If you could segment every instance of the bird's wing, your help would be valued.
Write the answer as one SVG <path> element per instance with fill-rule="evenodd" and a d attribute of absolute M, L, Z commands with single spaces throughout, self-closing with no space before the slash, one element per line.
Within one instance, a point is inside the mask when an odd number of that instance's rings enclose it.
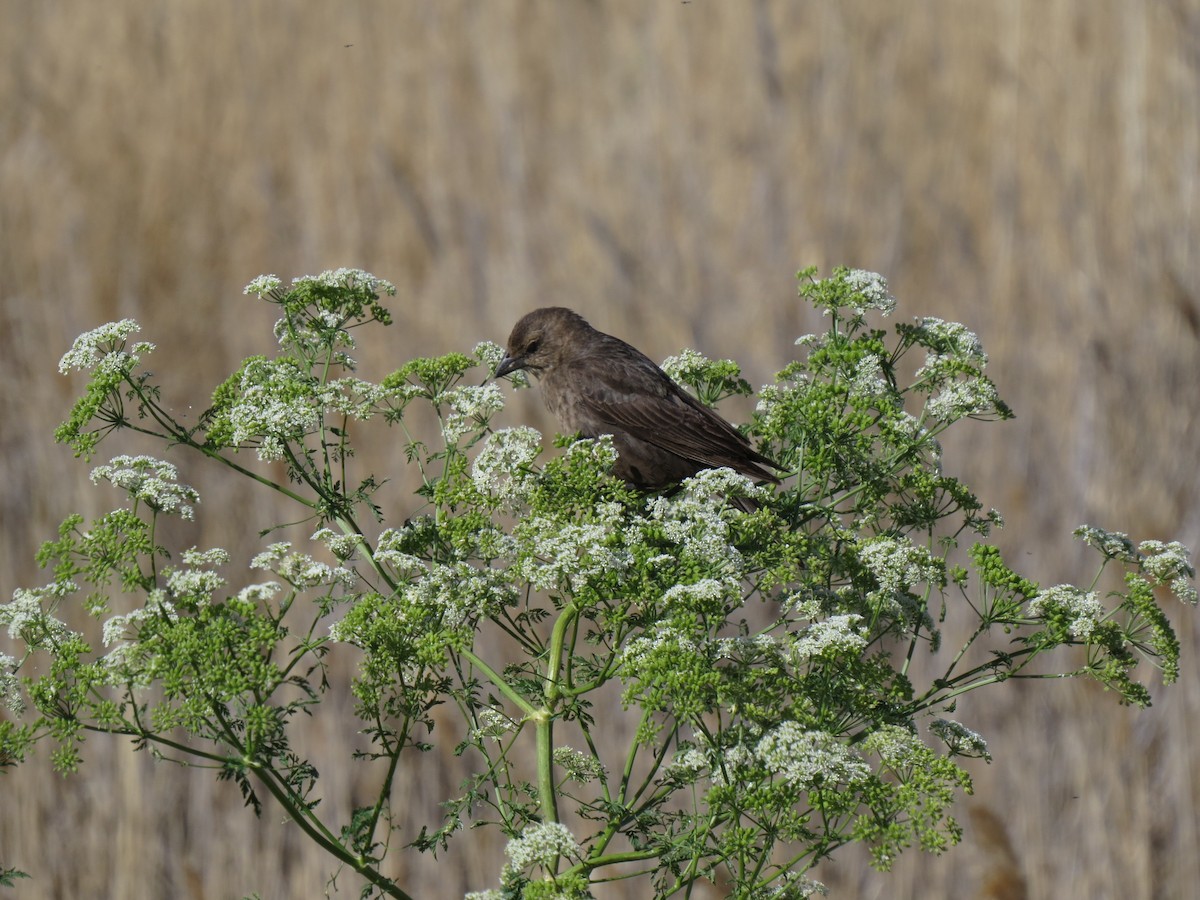
<path fill-rule="evenodd" d="M 727 466 L 755 478 L 777 480 L 769 468 L 775 465 L 753 449 L 747 440 L 725 420 L 685 392 L 653 363 L 640 354 L 609 353 L 600 357 L 590 356 L 570 362 L 568 375 L 577 392 L 576 418 L 585 430 L 596 434 L 622 432 L 704 466 Z"/>

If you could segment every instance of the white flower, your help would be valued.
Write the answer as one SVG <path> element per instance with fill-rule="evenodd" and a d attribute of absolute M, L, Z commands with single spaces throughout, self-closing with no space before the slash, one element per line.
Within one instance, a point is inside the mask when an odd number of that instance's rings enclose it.
<path fill-rule="evenodd" d="M 309 555 L 297 552 L 292 554 L 290 542 L 279 542 L 271 545 L 264 551 L 255 556 L 250 563 L 251 568 L 273 571 L 295 588 L 299 589 L 311 587 L 340 585 L 348 588 L 353 586 L 357 580 L 355 573 L 343 567 L 333 567 L 315 560 Z"/>
<path fill-rule="evenodd" d="M 379 385 L 353 377 L 345 377 L 328 381 L 320 390 L 317 400 L 323 408 L 334 413 L 365 421 L 373 417 L 387 397 L 389 393 Z"/>
<path fill-rule="evenodd" d="M 868 593 L 868 598 L 877 603 L 891 615 L 900 615 L 905 609 L 905 596 L 915 587 L 922 584 L 939 586 L 944 583 L 945 574 L 942 561 L 933 557 L 927 548 L 916 545 L 906 538 L 879 537 L 869 542 L 858 551 L 860 561 L 877 582 L 879 588 Z"/>
<path fill-rule="evenodd" d="M 183 552 L 182 559 L 185 564 L 194 567 L 213 565 L 224 565 L 228 563 L 230 558 L 229 553 L 221 548 L 212 548 L 201 552 L 194 547 Z"/>
<path fill-rule="evenodd" d="M 755 756 L 765 766 L 780 777 L 807 788 L 837 784 L 852 785 L 869 778 L 870 768 L 833 735 L 826 732 L 809 730 L 794 721 L 787 721 L 766 733 L 755 748 Z"/>
<path fill-rule="evenodd" d="M 660 625 L 652 635 L 644 635 L 631 639 L 621 650 L 620 657 L 625 677 L 635 676 L 638 671 L 660 653 L 694 655 L 698 655 L 701 651 L 699 645 L 691 638 L 669 625 Z"/>
<path fill-rule="evenodd" d="M 1195 575 L 1195 571 L 1190 561 L 1190 550 L 1179 542 L 1166 543 L 1154 540 L 1148 540 L 1139 544 L 1138 551 L 1143 556 L 1142 567 L 1155 584 L 1170 584 L 1171 591 L 1179 599 L 1192 605 L 1197 604 L 1197 589 L 1189 582 Z"/>
<path fill-rule="evenodd" d="M 71 633 L 66 624 L 52 615 L 43 606 L 44 601 L 49 608 L 54 608 L 63 597 L 78 590 L 77 586 L 70 582 L 55 582 L 40 588 L 30 589 L 19 588 L 14 591 L 12 599 L 8 604 L 0 604 L 0 625 L 7 624 L 9 637 L 22 640 L 31 648 L 53 647 L 68 637 Z"/>
<path fill-rule="evenodd" d="M 312 535 L 312 539 L 323 542 L 338 560 L 343 562 L 351 558 L 358 550 L 363 540 L 362 535 L 355 533 L 338 533 L 327 527 L 318 530 Z"/>
<path fill-rule="evenodd" d="M 870 309 L 879 310 L 884 316 L 889 315 L 895 310 L 896 300 L 889 294 L 887 280 L 880 274 L 860 269 L 853 269 L 844 276 L 844 282 L 856 292 L 856 301 L 849 305 L 860 316 Z"/>
<path fill-rule="evenodd" d="M 1073 532 L 1074 536 L 1082 538 L 1086 544 L 1097 549 L 1106 557 L 1132 563 L 1137 561 L 1137 553 L 1132 542 L 1125 533 L 1110 531 L 1094 526 L 1084 524 L 1078 527 Z"/>
<path fill-rule="evenodd" d="M 580 783 L 588 783 L 596 780 L 604 773 L 604 767 L 596 757 L 582 752 L 571 747 L 562 746 L 554 749 L 553 756 L 555 764 L 565 770 L 572 779 Z"/>
<path fill-rule="evenodd" d="M 693 781 L 708 770 L 710 763 L 709 755 L 698 746 L 687 744 L 680 747 L 668 767 L 667 773 L 674 778 L 685 781 Z"/>
<path fill-rule="evenodd" d="M 260 275 L 245 286 L 243 293 L 247 295 L 253 294 L 261 297 L 276 290 L 281 286 L 282 282 L 276 275 L 270 274 L 268 275 Z"/>
<path fill-rule="evenodd" d="M 315 276 L 300 276 L 293 279 L 292 284 L 296 287 L 301 287 L 307 284 L 328 288 L 365 288 L 372 294 L 386 294 L 394 297 L 396 290 L 395 285 L 361 269 L 341 267 L 335 270 L 326 270 Z"/>
<path fill-rule="evenodd" d="M 987 748 L 986 740 L 978 733 L 956 721 L 938 718 L 933 721 L 930 726 L 930 731 L 943 740 L 954 754 L 969 757 L 991 759 L 991 755 Z"/>
<path fill-rule="evenodd" d="M 259 607 L 269 603 L 274 596 L 282 590 L 282 586 L 276 582 L 266 582 L 258 584 L 254 584 L 243 587 L 230 602 L 238 607 L 246 614 L 256 611 Z"/>
<path fill-rule="evenodd" d="M 268 546 L 266 550 L 254 556 L 249 564 L 250 568 L 272 570 L 276 564 L 286 556 L 290 550 L 291 542 L 277 542 Z"/>
<path fill-rule="evenodd" d="M 857 630 L 857 626 L 864 619 L 856 614 L 834 615 L 825 620 L 813 622 L 801 638 L 796 642 L 792 651 L 793 664 L 831 652 L 841 655 L 849 656 L 858 655 L 867 645 L 866 637 Z"/>
<path fill-rule="evenodd" d="M 425 575 L 409 584 L 405 589 L 401 598 L 402 606 L 411 607 L 418 617 L 426 611 L 437 611 L 442 626 L 452 629 L 472 625 L 479 617 L 512 604 L 516 599 L 516 589 L 505 573 L 493 569 L 476 567 L 465 561 L 452 564 L 432 564 Z"/>
<path fill-rule="evenodd" d="M 541 434 L 535 429 L 523 426 L 501 430 L 489 435 L 473 464 L 471 476 L 476 489 L 483 493 L 491 494 L 512 504 L 518 504 L 525 501 L 534 483 L 533 465 L 541 451 Z"/>
<path fill-rule="evenodd" d="M 986 367 L 988 358 L 977 335 L 959 323 L 946 321 L 935 317 L 924 317 L 916 320 L 916 326 L 922 332 L 926 343 L 930 345 L 924 366 L 918 369 L 916 375 L 918 379 L 932 371 L 939 370 L 949 361 L 979 369 Z"/>
<path fill-rule="evenodd" d="M 663 594 L 662 601 L 666 608 L 682 608 L 705 613 L 716 614 L 720 612 L 727 601 L 734 598 L 741 599 L 741 590 L 739 582 L 731 579 L 718 580 L 709 578 L 690 584 L 680 584 L 672 586 Z"/>
<path fill-rule="evenodd" d="M 487 368 L 489 372 L 494 373 L 505 355 L 504 348 L 493 342 L 485 341 L 477 344 L 473 350 L 473 356 Z"/>
<path fill-rule="evenodd" d="M 671 356 L 664 360 L 661 367 L 666 374 L 679 384 L 685 386 L 709 377 L 709 371 L 714 365 L 727 370 L 735 377 L 740 370 L 732 360 L 721 360 L 715 363 L 694 349 L 685 348 L 677 355 Z"/>
<path fill-rule="evenodd" d="M 625 572 L 632 561 L 632 554 L 621 546 L 609 547 L 613 540 L 612 523 L 606 520 L 582 523 L 564 523 L 553 517 L 535 516 L 518 523 L 517 536 L 521 544 L 530 547 L 532 552 L 522 556 L 512 569 L 515 573 L 538 589 L 554 589 L 567 581 L 576 592 L 590 580 L 610 572 Z"/>
<path fill-rule="evenodd" d="M 442 421 L 442 433 L 448 445 L 454 445 L 467 433 L 485 425 L 495 413 L 502 409 L 504 404 L 503 394 L 498 384 L 493 382 L 482 386 L 459 386 L 447 392 L 442 399 L 449 405 L 449 411 Z"/>
<path fill-rule="evenodd" d="M 141 356 L 154 350 L 154 345 L 147 342 L 135 343 L 131 353 L 124 352 L 125 343 L 130 335 L 140 331 L 140 326 L 135 320 L 126 318 L 118 322 L 112 322 L 78 336 L 73 343 L 72 348 L 60 359 L 59 372 L 66 375 L 73 370 L 100 371 L 109 375 L 113 370 L 128 371 L 140 361 Z"/>
<path fill-rule="evenodd" d="M 0 705 L 19 716 L 25 710 L 25 704 L 19 689 L 19 680 L 16 674 L 17 668 L 17 661 L 11 656 L 0 653 Z"/>
<path fill-rule="evenodd" d="M 524 830 L 521 837 L 508 841 L 505 851 L 515 869 L 524 870 L 534 866 L 549 867 L 559 857 L 576 860 L 582 858 L 582 852 L 569 829 L 559 822 L 533 824 Z"/>
<path fill-rule="evenodd" d="M 996 407 L 999 397 L 994 385 L 984 378 L 971 378 L 961 381 L 952 381 L 944 384 L 938 394 L 927 399 L 925 408 L 928 415 L 937 420 L 949 422 L 973 415 L 983 415 L 993 411 Z"/>
<path fill-rule="evenodd" d="M 109 464 L 96 467 L 90 474 L 91 481 L 95 483 L 103 478 L 126 492 L 136 501 L 144 502 L 155 511 L 169 513 L 178 513 L 182 519 L 194 519 L 194 504 L 199 503 L 199 494 L 194 488 L 177 482 L 177 469 L 171 464 L 146 455 L 132 456 L 122 455 L 113 458 Z"/>
<path fill-rule="evenodd" d="M 285 444 L 317 431 L 320 425 L 320 415 L 312 377 L 293 360 L 284 358 L 279 360 L 250 360 L 242 371 L 240 394 L 228 411 L 232 442 L 236 445 L 253 440 L 258 440 L 257 454 L 262 461 L 272 461 L 282 458 Z"/>
<path fill-rule="evenodd" d="M 215 572 L 203 569 L 183 569 L 169 572 L 167 576 L 167 586 L 171 594 L 177 598 L 187 598 L 199 603 L 205 603 L 211 600 L 212 594 L 226 584 L 226 580 Z"/>
<path fill-rule="evenodd" d="M 882 362 L 877 354 L 868 353 L 860 359 L 856 365 L 854 374 L 849 385 L 849 396 L 869 400 L 876 400 L 887 397 L 891 391 L 890 386 L 883 374 Z"/>
<path fill-rule="evenodd" d="M 1067 627 L 1074 638 L 1085 641 L 1091 637 L 1098 625 L 1104 621 L 1105 610 L 1096 593 L 1071 585 L 1063 584 L 1041 591 L 1031 602 L 1029 608 L 1032 615 L 1045 618 L 1058 611 L 1072 619 Z"/>
<path fill-rule="evenodd" d="M 488 707 L 480 710 L 477 716 L 478 726 L 471 730 L 471 736 L 476 739 L 483 737 L 491 738 L 497 740 L 505 734 L 513 731 L 516 727 L 516 723 L 508 716 L 496 709 Z"/>
<path fill-rule="evenodd" d="M 649 519 L 660 522 L 665 538 L 680 545 L 682 553 L 702 563 L 708 571 L 735 576 L 741 571 L 742 556 L 729 541 L 729 524 L 723 516 L 744 514 L 713 500 L 713 496 L 766 498 L 769 494 L 746 477 L 728 468 L 704 470 L 683 481 L 680 490 L 673 495 L 656 497 L 649 503 Z"/>

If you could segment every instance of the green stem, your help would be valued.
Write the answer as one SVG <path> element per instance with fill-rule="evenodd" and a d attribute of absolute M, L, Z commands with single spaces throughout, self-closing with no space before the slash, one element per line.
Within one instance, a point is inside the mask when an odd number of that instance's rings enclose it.
<path fill-rule="evenodd" d="M 458 651 L 465 658 L 471 662 L 473 666 L 482 672 L 493 685 L 506 697 L 519 707 L 525 716 L 534 721 L 541 711 L 527 700 L 506 681 L 503 676 L 472 651 L 468 649 Z"/>
<path fill-rule="evenodd" d="M 539 799 L 543 822 L 558 822 L 557 795 L 553 781 L 553 712 L 547 708 L 538 711 L 533 718 L 536 738 L 537 776 Z"/>

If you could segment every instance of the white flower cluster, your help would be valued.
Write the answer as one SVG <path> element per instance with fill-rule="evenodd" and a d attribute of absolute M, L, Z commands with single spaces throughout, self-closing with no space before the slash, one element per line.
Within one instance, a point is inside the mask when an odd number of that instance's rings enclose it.
<path fill-rule="evenodd" d="M 1164 543 L 1156 540 L 1148 540 L 1140 543 L 1138 549 L 1143 558 L 1142 565 L 1145 572 L 1158 584 L 1169 584 L 1172 592 L 1178 599 L 1196 606 L 1198 597 L 1196 588 L 1189 582 L 1195 576 L 1195 571 L 1190 561 L 1190 550 L 1179 542 Z"/>
<path fill-rule="evenodd" d="M 829 892 L 823 883 L 810 879 L 802 874 L 794 872 L 787 872 L 782 875 L 779 883 L 753 890 L 749 896 L 749 900 L 803 900 L 816 894 L 826 896 Z"/>
<path fill-rule="evenodd" d="M 878 729 L 867 735 L 860 746 L 862 752 L 877 754 L 885 765 L 894 770 L 901 770 L 926 765 L 929 757 L 928 750 L 917 734 L 907 728 L 897 725 L 882 725 Z"/>
<path fill-rule="evenodd" d="M 657 656 L 663 653 L 675 655 L 698 655 L 701 651 L 700 646 L 690 637 L 670 625 L 659 625 L 653 634 L 647 634 L 633 638 L 621 649 L 620 656 L 623 677 L 634 677 Z"/>
<path fill-rule="evenodd" d="M 715 364 L 706 357 L 694 349 L 685 348 L 677 355 L 671 356 L 664 360 L 661 366 L 662 370 L 675 381 L 681 385 L 687 385 L 706 379 L 709 368 Z M 728 369 L 731 374 L 735 374 L 741 369 L 731 360 L 719 360 L 716 364 L 724 369 Z"/>
<path fill-rule="evenodd" d="M 930 726 L 930 731 L 945 742 L 953 753 L 962 756 L 977 758 L 991 759 L 986 740 L 978 733 L 956 721 L 938 718 L 933 721 Z"/>
<path fill-rule="evenodd" d="M 389 528 L 380 533 L 376 543 L 375 560 L 389 566 L 398 574 L 406 578 L 426 574 L 428 567 L 427 562 L 419 557 L 405 552 L 401 548 L 406 537 L 406 530 L 414 526 L 410 524 L 404 528 L 397 529 Z"/>
<path fill-rule="evenodd" d="M 312 379 L 293 359 L 253 360 L 246 365 L 242 374 L 240 395 L 229 411 L 233 444 L 239 445 L 252 440 L 260 441 L 256 454 L 262 461 L 274 461 L 283 458 L 285 444 L 317 431 L 321 422 L 315 394 L 309 389 Z"/>
<path fill-rule="evenodd" d="M 115 647 L 118 652 L 106 658 L 111 667 L 124 660 L 120 643 L 133 637 L 130 633 L 143 621 L 150 618 L 164 618 L 169 621 L 174 621 L 179 617 L 176 609 L 163 589 L 155 589 L 149 592 L 146 602 L 142 607 L 125 614 L 115 615 L 106 620 L 102 627 L 102 639 L 105 647 Z"/>
<path fill-rule="evenodd" d="M 984 415 L 994 410 L 999 399 L 999 395 L 993 384 L 985 379 L 977 378 L 970 378 L 965 380 L 948 382 L 942 385 L 938 393 L 928 398 L 925 409 L 928 416 L 940 421 L 949 422 L 973 415 Z"/>
<path fill-rule="evenodd" d="M 127 353 L 123 347 L 130 334 L 140 331 L 140 326 L 135 320 L 126 318 L 118 322 L 112 322 L 78 336 L 73 343 L 72 348 L 60 359 L 59 372 L 67 375 L 71 370 L 92 371 L 102 375 L 130 371 L 140 360 L 142 356 L 154 350 L 156 345 L 146 342 L 137 342 Z"/>
<path fill-rule="evenodd" d="M 685 742 L 679 748 L 667 769 L 668 775 L 681 781 L 693 782 L 706 776 L 716 787 L 742 783 L 746 772 L 756 761 L 755 749 L 743 743 L 728 744 L 718 747 L 706 738 L 700 736 L 695 743 Z"/>
<path fill-rule="evenodd" d="M 273 274 L 268 274 L 259 276 L 246 285 L 243 292 L 246 295 L 256 295 L 262 297 L 277 290 L 282 284 L 281 278 Z"/>
<path fill-rule="evenodd" d="M 523 426 L 499 430 L 488 437 L 473 464 L 471 476 L 475 486 L 480 492 L 496 496 L 512 508 L 527 501 L 534 479 L 532 467 L 541 451 L 541 434 L 533 428 Z"/>
<path fill-rule="evenodd" d="M 251 568 L 273 571 L 296 589 L 339 585 L 351 589 L 357 581 L 355 573 L 343 567 L 333 567 L 315 560 L 309 555 L 291 551 L 291 542 L 276 542 L 253 558 L 250 563 Z"/>
<path fill-rule="evenodd" d="M 556 589 L 567 581 L 575 592 L 580 590 L 592 579 L 610 572 L 624 573 L 632 562 L 632 554 L 623 547 L 610 547 L 615 523 L 602 516 L 599 521 L 583 523 L 564 523 L 559 519 L 548 516 L 533 516 L 517 524 L 517 534 L 519 542 L 534 549 L 532 553 L 522 555 L 513 566 L 514 573 L 540 590 Z"/>
<path fill-rule="evenodd" d="M 1055 586 L 1042 591 L 1031 601 L 1029 609 L 1031 614 L 1038 617 L 1046 617 L 1055 612 L 1064 612 L 1071 620 L 1068 627 L 1071 635 L 1077 639 L 1085 641 L 1091 637 L 1097 626 L 1105 620 L 1105 610 L 1095 591 L 1086 591 L 1073 585 L 1064 584 Z"/>
<path fill-rule="evenodd" d="M 315 276 L 300 276 L 293 278 L 292 285 L 299 287 L 309 284 L 324 288 L 346 289 L 365 288 L 372 294 L 395 296 L 396 288 L 391 282 L 377 277 L 361 269 L 342 267 L 334 270 L 326 270 Z"/>
<path fill-rule="evenodd" d="M 721 659 L 737 660 L 748 659 L 760 660 L 769 663 L 785 663 L 785 651 L 793 645 L 789 639 L 782 639 L 768 633 L 751 634 L 719 638 L 716 643 L 716 656 Z"/>
<path fill-rule="evenodd" d="M 570 830 L 560 822 L 536 823 L 526 828 L 520 837 L 509 841 L 505 848 L 505 853 L 509 858 L 511 867 L 519 871 L 524 871 L 532 867 L 549 867 L 558 858 L 577 860 L 582 858 L 582 851 Z"/>
<path fill-rule="evenodd" d="M 207 551 L 188 550 L 183 553 L 183 562 L 188 568 L 167 571 L 167 587 L 172 596 L 178 599 L 185 599 L 200 604 L 209 603 L 214 592 L 225 586 L 226 580 L 210 568 L 203 567 L 223 565 L 229 561 L 229 554 L 221 548 L 214 548 Z"/>
<path fill-rule="evenodd" d="M 662 602 L 666 609 L 685 609 L 705 614 L 721 614 L 727 602 L 735 599 L 740 602 L 742 596 L 741 583 L 735 579 L 725 578 L 720 580 L 709 578 L 690 584 L 676 584 L 663 593 Z"/>
<path fill-rule="evenodd" d="M 1095 526 L 1082 525 L 1074 530 L 1073 534 L 1077 537 L 1082 538 L 1086 544 L 1100 551 L 1105 557 L 1128 563 L 1136 563 L 1138 559 L 1137 551 L 1127 534 L 1103 529 Z"/>
<path fill-rule="evenodd" d="M 324 543 L 338 560 L 343 562 L 351 558 L 357 552 L 363 541 L 363 536 L 357 533 L 338 533 L 327 527 L 316 530 L 311 539 Z"/>
<path fill-rule="evenodd" d="M 920 378 L 929 372 L 938 370 L 947 362 L 970 365 L 975 368 L 982 369 L 987 365 L 988 358 L 977 335 L 960 323 L 947 321 L 934 317 L 917 318 L 916 326 L 925 334 L 927 340 L 940 349 L 928 351 L 924 365 L 917 370 L 916 377 Z"/>
<path fill-rule="evenodd" d="M 806 788 L 838 784 L 853 785 L 866 780 L 871 774 L 870 767 L 832 734 L 807 729 L 792 720 L 780 724 L 766 733 L 755 748 L 755 756 L 765 767 L 780 777 Z"/>
<path fill-rule="evenodd" d="M 513 731 L 516 727 L 516 723 L 508 716 L 499 710 L 489 707 L 480 710 L 477 716 L 478 726 L 471 730 L 471 738 L 476 739 L 483 737 L 499 740 L 502 736 Z"/>
<path fill-rule="evenodd" d="M 354 339 L 344 327 L 345 319 L 329 311 L 316 312 L 316 321 L 299 321 L 294 317 L 282 317 L 276 321 L 273 332 L 281 350 L 298 352 L 301 356 L 319 353 L 327 346 L 334 351 L 334 362 L 350 370 L 356 368 L 356 361 L 344 351 L 357 348 Z"/>
<path fill-rule="evenodd" d="M 666 538 L 680 545 L 682 553 L 709 567 L 709 571 L 736 576 L 742 569 L 742 556 L 729 541 L 729 524 L 721 513 L 730 514 L 731 508 L 712 500 L 716 496 L 765 499 L 769 493 L 744 476 L 725 467 L 704 470 L 683 481 L 680 491 L 671 496 L 658 496 L 649 503 L 649 518 L 660 523 Z"/>
<path fill-rule="evenodd" d="M 472 354 L 490 373 L 494 373 L 505 355 L 505 349 L 492 341 L 484 341 L 477 344 L 474 348 Z"/>
<path fill-rule="evenodd" d="M 91 473 L 90 477 L 93 484 L 104 478 L 115 486 L 125 491 L 136 501 L 144 502 L 155 511 L 169 513 L 178 513 L 182 519 L 190 520 L 194 518 L 194 505 L 199 502 L 198 492 L 191 487 L 177 482 L 177 469 L 171 464 L 145 455 L 133 456 L 122 455 L 113 458 L 109 464 L 96 467 Z"/>
<path fill-rule="evenodd" d="M 19 688 L 19 680 L 16 674 L 18 666 L 17 662 L 12 656 L 0 653 L 0 706 L 18 715 L 24 712 L 25 704 Z"/>
<path fill-rule="evenodd" d="M 1106 530 L 1095 526 L 1083 525 L 1074 530 L 1075 535 L 1082 538 L 1087 544 L 1098 549 L 1105 557 L 1129 564 L 1137 564 L 1154 585 L 1168 585 L 1172 593 L 1181 601 L 1195 605 L 1198 598 L 1197 591 L 1191 582 L 1196 573 L 1190 559 L 1190 549 L 1178 542 L 1165 542 L 1154 540 L 1141 541 L 1136 547 L 1126 534 Z"/>
<path fill-rule="evenodd" d="M 883 373 L 882 362 L 878 355 L 869 353 L 861 358 L 856 365 L 854 374 L 849 382 L 849 393 L 851 397 L 867 400 L 879 400 L 888 397 L 891 392 L 891 388 Z"/>
<path fill-rule="evenodd" d="M 53 616 L 51 611 L 55 609 L 64 597 L 79 590 L 73 582 L 55 582 L 39 588 L 30 589 L 20 588 L 16 589 L 10 602 L 0 605 L 0 625 L 7 625 L 9 638 L 22 640 L 30 649 L 52 649 L 73 634 L 65 623 Z"/>
<path fill-rule="evenodd" d="M 858 315 L 862 315 L 869 309 L 879 310 L 885 316 L 890 315 L 896 307 L 896 300 L 889 292 L 886 279 L 880 274 L 860 269 L 853 269 L 844 276 L 844 282 L 856 292 L 855 302 L 849 305 Z"/>
<path fill-rule="evenodd" d="M 368 420 L 376 414 L 384 402 L 392 398 L 394 393 L 377 384 L 353 377 L 345 377 L 328 381 L 320 388 L 316 399 L 318 404 L 328 411 L 362 421 Z"/>
<path fill-rule="evenodd" d="M 878 603 L 892 615 L 899 615 L 903 610 L 901 596 L 920 584 L 939 585 L 944 581 L 944 570 L 940 562 L 933 557 L 928 549 L 915 544 L 907 538 L 879 537 L 865 544 L 858 552 L 859 559 L 878 584 L 878 588 L 868 594 L 868 598 Z"/>
<path fill-rule="evenodd" d="M 230 602 L 246 614 L 256 611 L 259 607 L 268 603 L 282 590 L 282 586 L 276 582 L 265 582 L 244 586 Z"/>
<path fill-rule="evenodd" d="M 604 767 L 598 759 L 594 756 L 567 746 L 561 746 L 554 749 L 553 756 L 555 764 L 565 770 L 570 778 L 582 784 L 591 782 L 600 778 L 604 771 Z"/>
<path fill-rule="evenodd" d="M 925 414 L 940 421 L 951 422 L 967 416 L 991 414 L 1000 402 L 996 389 L 982 373 L 989 361 L 977 336 L 960 324 L 932 317 L 917 319 L 916 327 L 929 347 L 924 364 L 915 372 L 915 378 L 937 392 L 927 400 Z M 964 367 L 977 375 L 964 377 Z"/>
<path fill-rule="evenodd" d="M 826 619 L 813 622 L 804 633 L 795 643 L 790 653 L 792 664 L 797 666 L 801 661 L 822 656 L 830 653 L 847 656 L 857 655 L 866 647 L 867 639 L 857 628 L 864 618 L 856 614 L 842 614 L 831 616 Z"/>
<path fill-rule="evenodd" d="M 448 412 L 442 420 L 442 434 L 448 446 L 456 445 L 464 435 L 485 425 L 495 413 L 502 409 L 504 404 L 504 397 L 499 385 L 493 382 L 482 386 L 459 386 L 447 392 L 442 398 L 448 407 Z"/>
<path fill-rule="evenodd" d="M 462 561 L 452 564 L 432 564 L 425 575 L 412 582 L 404 589 L 399 608 L 413 607 L 414 620 L 421 620 L 426 611 L 438 611 L 442 626 L 452 629 L 472 626 L 479 617 L 513 603 L 516 598 L 516 589 L 507 575 L 502 571 L 474 566 L 467 562 Z"/>

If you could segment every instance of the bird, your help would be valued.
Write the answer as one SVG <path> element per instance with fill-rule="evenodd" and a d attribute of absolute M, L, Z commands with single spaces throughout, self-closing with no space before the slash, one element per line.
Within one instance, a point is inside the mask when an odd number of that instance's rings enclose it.
<path fill-rule="evenodd" d="M 582 316 L 564 307 L 544 307 L 526 314 L 513 327 L 495 374 L 498 378 L 522 369 L 537 378 L 546 407 L 556 417 L 565 433 L 577 433 L 588 439 L 610 434 L 618 456 L 612 472 L 629 486 L 647 492 L 661 491 L 707 468 L 727 467 L 758 482 L 781 483 L 774 471 L 782 467 L 755 450 L 747 439 L 722 417 L 689 394 L 647 356 L 623 340 L 593 328 Z"/>

